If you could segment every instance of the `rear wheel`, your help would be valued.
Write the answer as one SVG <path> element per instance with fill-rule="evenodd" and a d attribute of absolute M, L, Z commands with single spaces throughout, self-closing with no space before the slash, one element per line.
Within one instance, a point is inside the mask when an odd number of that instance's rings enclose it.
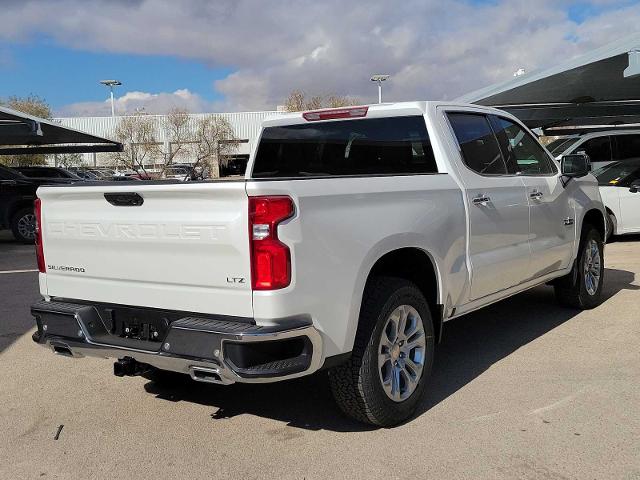
<path fill-rule="evenodd" d="M 28 207 L 26 207 L 17 211 L 13 216 L 11 220 L 11 228 L 14 238 L 19 241 L 25 243 L 33 243 L 35 239 L 36 221 L 35 215 L 33 209 Z"/>
<path fill-rule="evenodd" d="M 413 414 L 422 395 L 433 364 L 434 344 L 433 325 L 428 304 L 419 289 L 412 283 L 402 279 L 382 277 L 372 280 L 365 293 L 357 333 L 351 358 L 348 362 L 329 371 L 330 385 L 338 406 L 348 415 L 357 420 L 379 426 L 393 426 L 407 419 Z"/>
<path fill-rule="evenodd" d="M 562 305 L 574 308 L 589 309 L 596 307 L 602 302 L 602 292 L 604 281 L 604 255 L 603 242 L 600 234 L 592 225 L 585 225 L 578 253 L 578 257 L 570 274 L 558 280 L 555 285 L 555 296 Z"/>

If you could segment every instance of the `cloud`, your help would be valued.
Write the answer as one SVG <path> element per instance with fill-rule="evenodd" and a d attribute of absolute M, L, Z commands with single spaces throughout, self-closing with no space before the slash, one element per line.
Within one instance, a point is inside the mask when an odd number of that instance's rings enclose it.
<path fill-rule="evenodd" d="M 461 0 L 423 0 L 348 2 L 341 0 L 308 0 L 259 2 L 255 0 L 197 0 L 186 2 L 151 0 L 105 2 L 96 0 L 62 0 L 49 2 L 26 0 L 3 3 L 3 27 L 0 39 L 24 40 L 36 35 L 45 35 L 70 48 L 107 52 L 172 55 L 232 69 L 232 73 L 211 85 L 226 97 L 223 102 L 208 105 L 195 95 L 183 99 L 177 92 L 138 97 L 132 92 L 119 99 L 128 108 L 138 104 L 160 109 L 178 100 L 197 109 L 207 107 L 225 110 L 273 109 L 292 89 L 299 88 L 315 94 L 335 93 L 360 97 L 364 101 L 374 101 L 377 89 L 368 79 L 372 73 L 387 73 L 393 75 L 384 87 L 384 99 L 397 101 L 415 99 L 449 99 L 495 82 L 508 79 L 519 67 L 530 71 L 557 63 L 637 30 L 640 4 L 613 0 L 597 0 L 590 2 L 596 14 L 577 23 L 568 18 L 568 8 L 575 3 L 567 0 L 499 0 L 481 3 Z M 93 104 L 77 104 L 69 107 L 79 111 Z"/>
<path fill-rule="evenodd" d="M 193 113 L 211 111 L 214 106 L 198 95 L 191 92 L 187 89 L 179 89 L 172 93 L 154 93 L 135 91 L 127 92 L 123 95 L 115 98 L 114 104 L 117 114 L 130 114 L 140 111 L 150 114 L 165 113 L 174 108 L 181 108 Z M 111 114 L 111 108 L 110 99 L 100 102 L 81 102 L 68 105 L 56 112 L 56 116 L 105 116 Z"/>

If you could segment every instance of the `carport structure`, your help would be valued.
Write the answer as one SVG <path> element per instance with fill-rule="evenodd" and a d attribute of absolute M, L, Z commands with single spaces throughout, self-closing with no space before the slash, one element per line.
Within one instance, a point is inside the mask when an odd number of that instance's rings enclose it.
<path fill-rule="evenodd" d="M 0 155 L 45 154 L 72 153 L 113 152 L 122 151 L 122 144 L 117 142 L 65 127 L 54 122 L 4 107 L 0 107 Z"/>
<path fill-rule="evenodd" d="M 640 123 L 640 33 L 627 37 L 548 69 L 518 76 L 506 82 L 486 87 L 459 97 L 459 101 L 501 108 L 515 115 L 531 128 L 541 128 L 548 135 L 559 135 L 569 127 L 602 128 L 622 128 L 626 125 Z"/>

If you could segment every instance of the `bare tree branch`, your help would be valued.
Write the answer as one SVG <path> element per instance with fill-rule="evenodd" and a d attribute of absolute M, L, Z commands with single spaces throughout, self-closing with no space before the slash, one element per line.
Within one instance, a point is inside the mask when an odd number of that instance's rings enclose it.
<path fill-rule="evenodd" d="M 220 165 L 227 165 L 229 155 L 236 151 L 238 139 L 235 135 L 232 125 L 224 117 L 218 116 L 207 116 L 200 119 L 197 123 L 193 140 L 189 144 L 189 148 L 192 156 L 195 160 L 194 167 L 207 170 L 212 178 L 218 178 L 220 174 Z"/>
<path fill-rule="evenodd" d="M 124 147 L 122 152 L 115 152 L 111 155 L 115 165 L 121 167 L 131 169 L 139 173 L 142 172 L 146 173 L 144 165 L 146 157 L 156 156 L 159 152 L 158 143 L 155 136 L 155 126 L 151 118 L 143 114 L 137 114 L 132 116 L 121 117 L 115 131 L 115 137 Z"/>
<path fill-rule="evenodd" d="M 312 110 L 325 107 L 330 108 L 334 108 L 360 104 L 360 100 L 355 97 L 344 96 L 333 94 L 325 96 L 315 95 L 308 98 L 302 90 L 294 90 L 289 95 L 284 103 L 286 111 L 293 112 L 308 110 Z"/>
<path fill-rule="evenodd" d="M 185 153 L 186 148 L 191 140 L 192 135 L 190 129 L 189 113 L 183 109 L 173 108 L 163 120 L 163 126 L 167 140 L 166 144 L 159 148 L 160 152 L 165 160 L 161 166 L 163 174 L 166 168 L 173 164 L 175 158 L 179 158 L 181 154 Z"/>

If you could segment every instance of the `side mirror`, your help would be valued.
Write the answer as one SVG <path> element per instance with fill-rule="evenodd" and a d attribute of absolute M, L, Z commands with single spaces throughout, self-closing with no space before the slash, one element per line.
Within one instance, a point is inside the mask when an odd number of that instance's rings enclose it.
<path fill-rule="evenodd" d="M 564 176 L 572 178 L 577 178 L 585 176 L 591 171 L 591 163 L 589 157 L 585 154 L 580 153 L 574 154 L 564 155 L 561 160 L 561 171 Z"/>
<path fill-rule="evenodd" d="M 640 180 L 634 180 L 630 185 L 629 192 L 632 193 L 638 193 L 640 190 Z"/>

